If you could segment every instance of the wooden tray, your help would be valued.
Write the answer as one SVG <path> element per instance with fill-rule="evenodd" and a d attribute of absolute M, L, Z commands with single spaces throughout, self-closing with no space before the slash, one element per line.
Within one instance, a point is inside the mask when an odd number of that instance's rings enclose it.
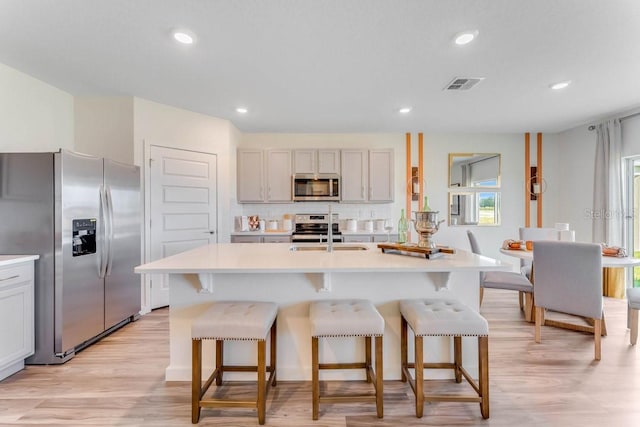
<path fill-rule="evenodd" d="M 427 248 L 419 247 L 415 244 L 384 243 L 381 243 L 376 246 L 381 249 L 383 253 L 394 251 L 403 255 L 424 255 L 428 259 L 432 259 L 440 257 L 446 253 L 451 254 L 455 253 L 455 249 L 447 247 Z"/>

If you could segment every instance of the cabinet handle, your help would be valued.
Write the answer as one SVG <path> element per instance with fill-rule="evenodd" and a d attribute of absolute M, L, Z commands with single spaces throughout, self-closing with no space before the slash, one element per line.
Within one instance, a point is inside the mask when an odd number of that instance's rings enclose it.
<path fill-rule="evenodd" d="M 0 278 L 0 282 L 13 279 L 20 277 L 20 275 L 16 275 L 12 276 L 4 278 Z"/>
<path fill-rule="evenodd" d="M 361 186 L 361 198 L 364 198 L 364 186 Z"/>

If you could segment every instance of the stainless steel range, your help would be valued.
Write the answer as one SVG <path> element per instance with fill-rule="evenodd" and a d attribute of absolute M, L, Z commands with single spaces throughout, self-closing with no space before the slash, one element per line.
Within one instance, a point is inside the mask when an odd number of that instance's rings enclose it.
<path fill-rule="evenodd" d="M 331 223 L 332 233 L 332 242 L 342 242 L 342 236 L 339 230 L 338 217 L 337 212 L 331 215 L 331 221 L 328 213 L 321 213 L 317 214 L 295 214 L 295 230 L 292 234 L 292 241 L 300 243 L 309 242 L 325 242 L 328 240 L 329 228 L 329 223 Z"/>

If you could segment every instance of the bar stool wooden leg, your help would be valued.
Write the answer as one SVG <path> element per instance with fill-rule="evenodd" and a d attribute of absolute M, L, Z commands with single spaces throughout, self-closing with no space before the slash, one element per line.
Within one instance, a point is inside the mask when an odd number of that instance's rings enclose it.
<path fill-rule="evenodd" d="M 200 416 L 200 403 L 199 405 L 201 394 L 201 354 L 202 340 L 192 340 L 192 424 L 198 423 Z"/>
<path fill-rule="evenodd" d="M 489 366 L 488 343 L 488 336 L 478 336 L 479 360 L 479 380 L 480 394 L 482 399 L 480 404 L 482 417 L 485 419 L 489 419 Z"/>
<path fill-rule="evenodd" d="M 272 375 L 271 386 L 275 387 L 277 382 L 276 375 L 276 361 L 277 357 L 276 353 L 277 333 L 277 318 L 273 323 L 271 328 L 270 339 L 270 372 Z"/>
<path fill-rule="evenodd" d="M 462 374 L 461 370 L 462 364 L 462 340 L 461 336 L 454 336 L 454 369 L 455 379 L 456 383 L 461 383 L 462 379 Z"/>
<path fill-rule="evenodd" d="M 376 383 L 375 387 L 376 391 L 376 399 L 377 417 L 382 419 L 383 415 L 383 337 L 375 337 L 375 373 Z"/>
<path fill-rule="evenodd" d="M 416 418 L 422 418 L 424 406 L 424 389 L 423 391 L 424 382 L 423 373 L 424 375 L 423 342 L 423 336 L 415 336 L 415 380 L 416 414 Z"/>
<path fill-rule="evenodd" d="M 216 340 L 216 368 L 217 372 L 216 379 L 216 385 L 218 386 L 222 385 L 223 378 L 224 362 L 224 340 Z"/>
<path fill-rule="evenodd" d="M 372 357 L 371 346 L 372 342 L 370 336 L 365 336 L 365 360 L 366 382 L 371 384 L 372 380 L 371 372 L 372 366 Z"/>
<path fill-rule="evenodd" d="M 266 342 L 263 340 L 258 342 L 258 366 L 257 371 L 258 381 L 257 404 L 258 420 L 260 425 L 265 424 L 266 396 L 266 388 L 265 390 L 266 382 L 265 374 L 266 364 Z"/>
<path fill-rule="evenodd" d="M 319 372 L 318 349 L 318 337 L 312 337 L 312 419 L 317 421 L 319 414 L 319 398 L 320 394 L 319 385 Z"/>
<path fill-rule="evenodd" d="M 401 378 L 402 382 L 407 382 L 407 377 L 405 373 L 404 368 L 406 368 L 408 364 L 408 327 L 407 322 L 403 316 L 401 316 L 401 367 L 402 367 L 401 372 Z"/>

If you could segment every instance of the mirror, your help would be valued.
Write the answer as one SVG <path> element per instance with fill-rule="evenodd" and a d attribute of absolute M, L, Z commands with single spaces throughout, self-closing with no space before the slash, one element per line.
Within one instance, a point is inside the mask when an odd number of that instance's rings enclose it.
<path fill-rule="evenodd" d="M 449 153 L 449 187 L 478 188 L 493 188 L 500 187 L 500 177 L 501 157 L 499 153 Z"/>
<path fill-rule="evenodd" d="M 500 192 L 496 191 L 479 191 L 475 192 L 449 192 L 449 226 L 467 226 L 471 225 L 486 226 L 500 225 Z"/>

